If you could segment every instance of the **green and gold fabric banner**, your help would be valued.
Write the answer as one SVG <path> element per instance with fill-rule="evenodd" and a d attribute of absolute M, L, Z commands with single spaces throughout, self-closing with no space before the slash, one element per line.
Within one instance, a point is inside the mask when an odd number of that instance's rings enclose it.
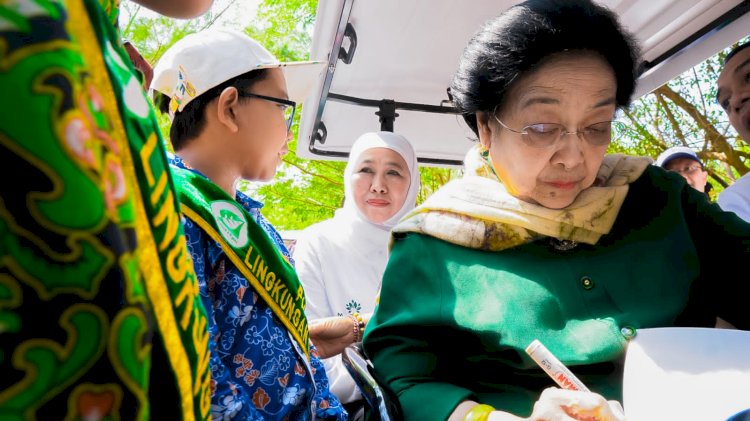
<path fill-rule="evenodd" d="M 114 25 L 117 3 L 102 5 L 93 0 L 21 0 L 0 3 L 0 371 L 0 419 L 152 419 L 168 413 L 170 419 L 207 420 L 210 412 L 210 382 L 207 321 L 181 227 L 178 204 L 157 122 Z"/>
<path fill-rule="evenodd" d="M 193 221 L 221 245 L 222 249 L 233 263 L 286 327 L 309 358 L 310 346 L 307 320 L 305 314 L 305 297 L 303 288 L 294 269 L 265 231 L 243 207 L 223 190 L 201 175 L 189 170 L 171 166 L 177 186 L 183 214 Z"/>

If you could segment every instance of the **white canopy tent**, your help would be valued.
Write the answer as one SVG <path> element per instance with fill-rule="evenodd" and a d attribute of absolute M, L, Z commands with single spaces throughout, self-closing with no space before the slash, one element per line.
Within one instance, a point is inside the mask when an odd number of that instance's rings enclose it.
<path fill-rule="evenodd" d="M 298 155 L 307 159 L 346 160 L 351 143 L 365 131 L 391 130 L 404 135 L 414 143 L 421 165 L 458 166 L 472 143 L 473 134 L 447 101 L 447 88 L 464 47 L 483 22 L 519 2 L 507 0 L 321 0 L 318 4 L 311 59 L 327 61 L 329 65 L 304 103 L 299 135 Z M 643 48 L 646 70 L 640 78 L 636 96 L 644 95 L 750 33 L 750 0 L 597 0 L 618 13 L 625 27 L 635 34 Z"/>

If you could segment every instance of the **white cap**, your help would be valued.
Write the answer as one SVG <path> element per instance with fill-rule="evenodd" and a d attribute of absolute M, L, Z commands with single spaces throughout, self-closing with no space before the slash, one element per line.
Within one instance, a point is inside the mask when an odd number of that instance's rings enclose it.
<path fill-rule="evenodd" d="M 182 110 L 190 101 L 223 82 L 256 69 L 282 68 L 286 81 L 289 99 L 299 103 L 304 99 L 323 71 L 325 63 L 320 61 L 280 62 L 266 49 L 256 41 L 242 32 L 225 29 L 210 29 L 185 36 L 169 48 L 160 59 L 155 67 L 151 88 L 170 97 L 170 115 Z"/>
<path fill-rule="evenodd" d="M 703 164 L 695 152 L 691 148 L 682 146 L 675 146 L 677 147 L 672 147 L 666 150 L 659 155 L 656 161 L 656 165 L 663 168 L 670 161 L 677 158 L 688 158 L 693 160 L 699 163 L 703 168 Z"/>

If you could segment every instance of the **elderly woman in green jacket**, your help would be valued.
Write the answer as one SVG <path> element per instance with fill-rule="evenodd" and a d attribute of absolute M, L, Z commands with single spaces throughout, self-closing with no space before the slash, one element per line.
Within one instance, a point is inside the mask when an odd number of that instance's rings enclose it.
<path fill-rule="evenodd" d="M 395 391 L 407 420 L 566 419 L 591 420 L 621 419 L 622 361 L 627 343 L 642 328 L 666 326 L 713 326 L 718 316 L 741 329 L 750 328 L 750 315 L 743 304 L 748 277 L 739 276 L 750 254 L 750 226 L 731 213 L 725 213 L 678 175 L 649 164 L 650 158 L 606 154 L 617 109 L 629 106 L 640 56 L 633 38 L 622 29 L 612 12 L 589 1 L 529 1 L 513 7 L 481 28 L 467 45 L 451 87 L 452 99 L 480 141 L 466 156 L 464 177 L 444 186 L 394 228 L 390 258 L 384 277 L 379 303 L 365 333 L 364 347 L 378 374 Z M 541 341 L 588 386 L 592 393 L 551 388 L 552 381 L 524 351 L 535 338 Z"/>

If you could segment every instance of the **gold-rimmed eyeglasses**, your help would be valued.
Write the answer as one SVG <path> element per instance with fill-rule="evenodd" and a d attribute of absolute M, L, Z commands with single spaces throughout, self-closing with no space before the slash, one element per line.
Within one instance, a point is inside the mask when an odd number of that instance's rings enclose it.
<path fill-rule="evenodd" d="M 512 132 L 520 134 L 523 142 L 532 147 L 539 148 L 548 148 L 552 146 L 560 139 L 566 135 L 572 134 L 594 146 L 606 146 L 611 142 L 613 126 L 619 129 L 625 128 L 623 123 L 615 120 L 611 120 L 594 123 L 577 131 L 568 131 L 564 125 L 556 123 L 537 123 L 525 126 L 520 130 L 516 130 L 509 127 L 500 120 L 493 111 L 493 118 L 504 128 Z"/>

